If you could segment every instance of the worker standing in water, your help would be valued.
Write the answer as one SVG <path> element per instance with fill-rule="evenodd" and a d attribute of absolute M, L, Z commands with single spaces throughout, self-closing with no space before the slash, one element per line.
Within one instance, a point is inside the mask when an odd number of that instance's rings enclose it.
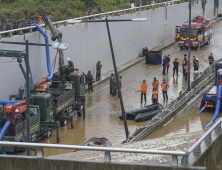
<path fill-rule="evenodd" d="M 146 97 L 147 89 L 147 85 L 146 80 L 143 80 L 143 83 L 141 85 L 141 102 L 140 103 L 144 102 L 143 101 L 143 97 L 144 95 L 145 104 L 146 102 Z"/>
<path fill-rule="evenodd" d="M 183 75 L 184 76 L 185 76 L 185 72 L 184 67 L 187 60 L 187 53 L 186 55 L 185 53 L 182 61 Z"/>
<path fill-rule="evenodd" d="M 168 98 L 167 91 L 169 87 L 169 84 L 164 80 L 166 79 L 164 79 L 162 84 L 161 84 L 163 96 L 163 101 L 165 101 L 165 98 L 168 102 Z"/>

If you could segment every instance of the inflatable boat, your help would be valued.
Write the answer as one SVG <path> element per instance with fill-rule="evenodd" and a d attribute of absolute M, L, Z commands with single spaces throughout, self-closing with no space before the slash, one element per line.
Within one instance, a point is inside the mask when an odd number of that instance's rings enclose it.
<path fill-rule="evenodd" d="M 134 120 L 138 122 L 148 120 L 155 116 L 158 113 L 163 109 L 163 106 L 159 104 L 155 104 L 147 106 L 146 106 L 142 108 L 138 108 L 124 112 L 126 113 L 126 119 L 129 120 Z M 123 119 L 122 112 L 119 116 L 120 119 L 122 120 Z"/>

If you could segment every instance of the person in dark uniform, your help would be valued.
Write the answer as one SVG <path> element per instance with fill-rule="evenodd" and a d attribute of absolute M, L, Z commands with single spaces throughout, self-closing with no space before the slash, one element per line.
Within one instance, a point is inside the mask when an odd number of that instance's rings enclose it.
<path fill-rule="evenodd" d="M 90 70 L 89 70 L 87 75 L 88 81 L 88 91 L 91 91 L 89 90 L 94 91 L 93 88 L 93 75 L 92 75 Z"/>
<path fill-rule="evenodd" d="M 97 7 L 97 10 L 98 14 L 102 12 L 101 8 L 101 4 L 99 3 Z"/>
<path fill-rule="evenodd" d="M 18 109 L 15 110 L 15 115 L 13 121 L 13 123 L 15 126 L 23 121 L 24 117 L 20 114 Z"/>
<path fill-rule="evenodd" d="M 67 58 L 68 62 L 68 66 L 67 64 L 66 68 L 68 72 L 67 75 L 68 73 L 68 77 L 70 77 L 71 72 L 74 72 L 74 65 L 70 58 Z"/>
<path fill-rule="evenodd" d="M 166 54 L 163 59 L 163 65 L 162 63 L 163 69 L 163 70 L 162 74 L 166 75 L 165 71 L 166 69 L 167 60 L 166 57 L 167 59 Z"/>
<path fill-rule="evenodd" d="M 174 66 L 173 71 L 173 77 L 175 73 L 175 71 L 178 77 L 178 72 L 179 62 L 177 58 L 175 58 L 175 60 L 173 62 Z"/>
<path fill-rule="evenodd" d="M 63 79 L 61 84 L 59 85 L 58 89 L 60 92 L 60 94 L 64 94 L 66 91 L 66 87 L 67 85 L 65 83 L 65 79 Z"/>
<path fill-rule="evenodd" d="M 4 24 L 4 19 L 2 19 L 1 15 L 0 17 L 0 31 L 3 31 L 3 26 L 4 28 L 3 22 Z"/>
<path fill-rule="evenodd" d="M 166 63 L 167 69 L 167 74 L 169 69 L 170 63 L 170 55 L 168 55 L 166 59 L 167 61 L 167 65 Z"/>
<path fill-rule="evenodd" d="M 113 84 L 114 78 L 114 74 L 112 72 L 110 79 L 110 94 L 113 94 Z"/>
<path fill-rule="evenodd" d="M 101 68 L 102 66 L 100 61 L 98 61 L 98 63 L 96 65 L 96 81 L 100 80 L 101 74 Z"/>
<path fill-rule="evenodd" d="M 92 15 L 92 8 L 90 4 L 88 4 L 87 15 Z"/>
<path fill-rule="evenodd" d="M 122 76 L 120 76 L 119 79 L 120 88 L 122 88 Z M 119 94 L 119 90 L 118 93 L 118 99 L 120 97 Z"/>

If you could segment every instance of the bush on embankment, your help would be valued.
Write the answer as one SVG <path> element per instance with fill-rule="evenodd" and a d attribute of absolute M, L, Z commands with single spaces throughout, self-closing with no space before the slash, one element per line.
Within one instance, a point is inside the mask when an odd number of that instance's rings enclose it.
<path fill-rule="evenodd" d="M 24 19 L 28 20 L 31 17 L 42 16 L 43 13 L 46 13 L 52 15 L 52 20 L 55 21 L 63 20 L 73 18 L 84 16 L 86 16 L 87 12 L 88 3 L 92 4 L 93 10 L 93 14 L 97 14 L 97 8 L 98 0 L 88 1 L 90 0 L 82 1 L 74 1 L 70 0 L 56 1 L 32 0 L 18 0 L 14 2 L 13 2 L 9 0 L 3 0 L 0 4 L 0 15 L 6 20 L 9 15 L 13 17 L 17 14 L 18 20 Z M 129 4 L 127 1 L 129 0 L 109 0 L 109 3 L 105 2 L 108 0 L 101 0 L 101 4 L 102 12 L 106 12 L 111 11 L 122 9 L 129 8 Z"/>

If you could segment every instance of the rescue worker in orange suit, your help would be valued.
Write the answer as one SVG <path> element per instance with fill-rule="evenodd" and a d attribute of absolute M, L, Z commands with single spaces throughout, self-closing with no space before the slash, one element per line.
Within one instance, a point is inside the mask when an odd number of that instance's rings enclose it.
<path fill-rule="evenodd" d="M 144 95 L 144 100 L 146 104 L 146 97 L 147 89 L 147 85 L 146 80 L 143 80 L 143 83 L 141 85 L 141 102 L 140 103 L 144 102 L 143 101 L 143 97 Z"/>
<path fill-rule="evenodd" d="M 153 100 L 153 104 L 158 104 L 158 90 L 156 86 L 153 92 L 152 98 Z"/>
<path fill-rule="evenodd" d="M 214 62 L 214 58 L 211 52 L 210 55 L 208 57 L 209 61 L 209 65 L 210 65 Z"/>
<path fill-rule="evenodd" d="M 168 101 L 167 89 L 169 88 L 169 84 L 164 80 L 166 79 L 164 79 L 162 84 L 161 84 L 163 95 L 163 101 L 165 101 L 165 99 Z"/>
<path fill-rule="evenodd" d="M 185 76 L 185 73 L 184 66 L 187 60 L 186 56 L 187 58 L 187 55 L 185 53 L 184 56 L 182 60 L 182 64 L 183 72 L 183 76 Z"/>
<path fill-rule="evenodd" d="M 186 62 L 184 67 L 185 73 L 185 79 L 187 82 L 188 69 L 188 64 Z"/>
<path fill-rule="evenodd" d="M 194 55 L 193 57 L 193 63 L 194 71 L 196 71 L 196 59 Z"/>
<path fill-rule="evenodd" d="M 152 83 L 153 87 L 153 92 L 156 86 L 157 90 L 158 88 L 159 82 L 156 78 L 155 76 L 154 79 Z M 153 97 L 153 96 L 152 95 L 152 97 Z M 151 99 L 152 99 L 152 98 L 151 97 Z"/>
<path fill-rule="evenodd" d="M 178 77 L 178 71 L 179 63 L 178 58 L 174 58 L 176 59 L 173 61 L 174 66 L 173 71 L 173 77 L 175 73 L 175 71 Z"/>

